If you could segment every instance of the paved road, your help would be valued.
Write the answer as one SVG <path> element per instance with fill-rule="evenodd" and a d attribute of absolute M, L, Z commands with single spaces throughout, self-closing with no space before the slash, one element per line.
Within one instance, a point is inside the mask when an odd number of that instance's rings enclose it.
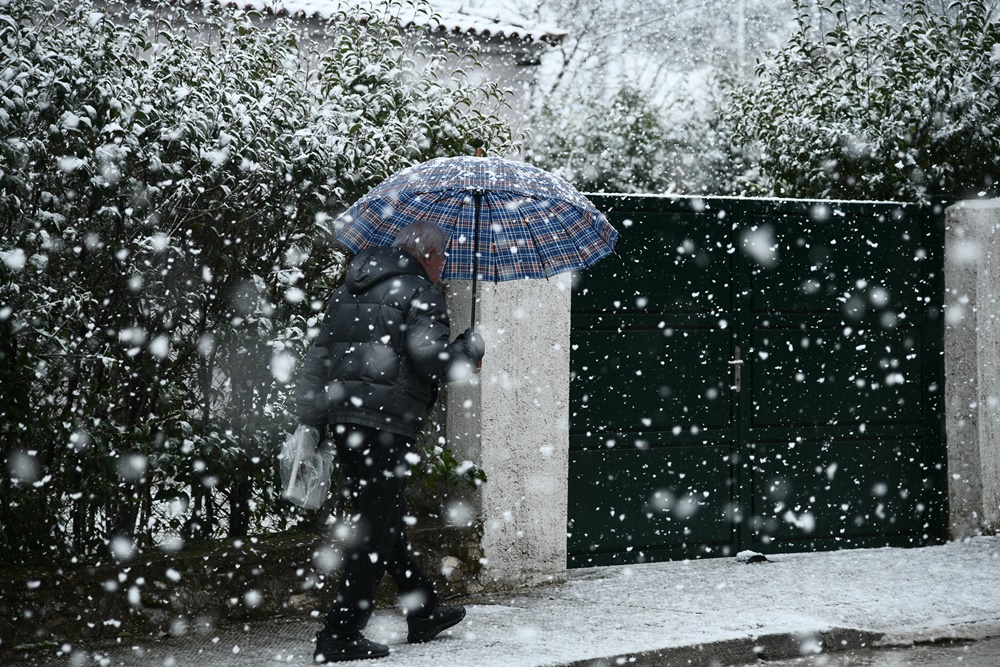
<path fill-rule="evenodd" d="M 881 649 L 833 653 L 807 658 L 800 658 L 789 660 L 761 662 L 740 667 L 845 667 L 901 667 L 905 666 L 926 667 L 1000 667 L 1000 637 L 986 640 L 939 645 L 923 645 L 905 649 Z"/>

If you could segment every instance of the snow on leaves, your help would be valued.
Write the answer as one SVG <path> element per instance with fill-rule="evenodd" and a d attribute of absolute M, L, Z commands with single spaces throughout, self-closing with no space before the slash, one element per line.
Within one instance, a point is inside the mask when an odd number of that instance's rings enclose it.
<path fill-rule="evenodd" d="M 32 554 L 93 556 L 121 543 L 141 549 L 274 527 L 296 520 L 295 513 L 275 506 L 273 451 L 289 424 L 296 365 L 314 332 L 315 317 L 346 259 L 333 245 L 330 222 L 336 213 L 395 169 L 439 155 L 469 152 L 480 141 L 500 155 L 512 145 L 512 131 L 494 115 L 505 94 L 480 76 L 474 55 L 446 54 L 463 62 L 456 74 L 429 38 L 392 23 L 392 4 L 364 17 L 340 13 L 316 36 L 288 17 L 262 23 L 255 14 L 217 8 L 206 13 L 163 2 L 140 11 L 134 3 L 0 1 L 0 360 L 0 382 L 24 389 L 0 398 L 5 468 L 0 524 L 19 530 L 0 545 L 0 561 L 30 559 Z M 38 519 L 29 525 L 14 518 L 29 512 Z"/>

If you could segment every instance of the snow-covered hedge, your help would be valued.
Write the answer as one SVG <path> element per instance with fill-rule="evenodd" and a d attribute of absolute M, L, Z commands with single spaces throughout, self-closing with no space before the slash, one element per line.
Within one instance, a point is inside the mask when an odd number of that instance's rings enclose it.
<path fill-rule="evenodd" d="M 526 159 L 535 165 L 558 174 L 585 192 L 657 192 L 668 191 L 675 177 L 671 138 L 658 110 L 652 108 L 638 89 L 626 84 L 607 100 L 585 95 L 583 91 L 575 91 L 566 96 L 554 96 L 534 110 L 529 119 L 531 134 L 526 151 Z"/>
<path fill-rule="evenodd" d="M 705 81 L 697 92 L 680 88 L 673 91 L 668 101 L 658 106 L 651 103 L 649 92 L 627 82 L 620 85 L 607 98 L 591 89 L 556 93 L 532 110 L 526 122 L 529 132 L 525 150 L 525 160 L 561 176 L 584 192 L 686 194 L 718 193 L 713 189 L 719 180 L 718 172 L 725 163 L 724 151 L 719 148 L 712 103 L 721 90 L 717 81 Z"/>
<path fill-rule="evenodd" d="M 844 0 L 796 1 L 797 28 L 788 45 L 759 67 L 757 82 L 738 93 L 728 115 L 736 143 L 742 150 L 746 171 L 737 187 L 759 195 L 924 201 L 936 196 L 964 197 L 984 192 L 996 194 L 1000 169 L 1000 29 L 992 2 L 977 0 L 947 3 L 931 0 L 906 0 L 898 6 L 879 0 L 858 4 Z M 894 11 L 890 21 L 884 13 Z"/>
<path fill-rule="evenodd" d="M 369 15 L 343 14 L 330 23 L 322 49 L 304 41 L 293 21 L 219 10 L 190 15 L 171 2 L 140 11 L 140 3 L 92 3 L 0 0 L 0 444 L 5 465 L 0 483 L 0 562 L 22 562 L 40 555 L 91 557 L 109 547 L 120 557 L 157 544 L 171 549 L 189 540 L 280 529 L 299 518 L 275 494 L 274 453 L 293 420 L 291 399 L 296 367 L 345 259 L 331 241 L 330 224 L 338 211 L 394 170 L 435 156 L 468 152 L 480 142 L 502 155 L 512 142 L 509 126 L 489 111 L 504 102 L 502 92 L 479 78 L 474 57 L 454 71 L 455 53 L 409 38 L 391 22 L 391 5 Z"/>

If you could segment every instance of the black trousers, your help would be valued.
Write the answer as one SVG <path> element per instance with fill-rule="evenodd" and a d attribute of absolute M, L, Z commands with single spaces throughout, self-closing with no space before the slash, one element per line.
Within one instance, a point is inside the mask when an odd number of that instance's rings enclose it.
<path fill-rule="evenodd" d="M 367 624 L 374 609 L 377 586 L 385 573 L 390 574 L 409 612 L 420 617 L 429 614 L 439 602 L 433 585 L 414 560 L 405 529 L 404 518 L 406 511 L 404 492 L 409 465 L 405 458 L 413 443 L 409 438 L 367 427 L 341 423 L 333 428 L 333 438 L 355 511 L 355 536 L 344 561 L 344 568 L 333 606 L 325 618 L 325 630 L 340 636 L 350 637 L 361 631 Z"/>

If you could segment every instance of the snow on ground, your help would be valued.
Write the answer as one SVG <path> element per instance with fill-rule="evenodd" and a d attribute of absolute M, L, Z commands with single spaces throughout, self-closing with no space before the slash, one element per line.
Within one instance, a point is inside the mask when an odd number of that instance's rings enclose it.
<path fill-rule="evenodd" d="M 1000 537 L 982 537 L 963 542 L 916 549 L 878 549 L 768 556 L 769 563 L 745 564 L 730 558 L 573 570 L 567 583 L 469 603 L 467 619 L 451 632 L 427 644 L 410 646 L 405 641 L 405 622 L 396 609 L 379 609 L 365 634 L 390 646 L 393 655 L 372 663 L 385 667 L 438 667 L 443 664 L 482 667 L 538 667 L 607 656 L 780 633 L 810 634 L 839 626 L 889 633 L 897 641 L 915 637 L 943 637 L 975 631 L 980 636 L 1000 635 Z M 281 620 L 213 631 L 95 652 L 69 648 L 62 657 L 44 664 L 80 666 L 94 664 L 178 667 L 185 666 L 310 664 L 316 621 Z"/>

